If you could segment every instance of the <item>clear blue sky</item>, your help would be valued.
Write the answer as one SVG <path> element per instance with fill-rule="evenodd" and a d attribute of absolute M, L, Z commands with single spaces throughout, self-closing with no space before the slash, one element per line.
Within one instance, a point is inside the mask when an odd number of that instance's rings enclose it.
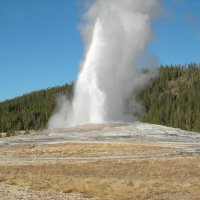
<path fill-rule="evenodd" d="M 88 0 L 0 0 L 0 101 L 18 96 L 32 91 L 63 84 L 70 82 L 76 79 L 78 70 L 78 66 L 83 54 L 83 44 L 77 26 L 80 22 L 80 17 L 83 11 L 84 3 Z M 154 40 L 150 43 L 149 48 L 156 56 L 160 64 L 183 64 L 193 62 L 200 62 L 200 0 L 162 0 L 164 9 L 163 17 L 151 24 L 155 35 Z"/>

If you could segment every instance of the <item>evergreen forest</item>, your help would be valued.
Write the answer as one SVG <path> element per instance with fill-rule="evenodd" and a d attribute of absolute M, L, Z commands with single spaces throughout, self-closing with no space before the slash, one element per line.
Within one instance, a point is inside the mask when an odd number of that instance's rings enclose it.
<path fill-rule="evenodd" d="M 186 66 L 160 66 L 158 76 L 152 80 L 150 84 L 145 88 L 136 92 L 137 100 L 144 106 L 144 113 L 139 117 L 142 122 L 158 124 L 194 131 L 200 132 L 200 65 L 193 63 Z M 73 83 L 60 86 L 49 88 L 45 90 L 36 91 L 13 99 L 0 102 L 0 132 L 14 133 L 15 131 L 22 130 L 39 130 L 45 128 L 48 120 L 55 110 L 57 96 L 64 94 L 70 99 L 73 97 Z"/>

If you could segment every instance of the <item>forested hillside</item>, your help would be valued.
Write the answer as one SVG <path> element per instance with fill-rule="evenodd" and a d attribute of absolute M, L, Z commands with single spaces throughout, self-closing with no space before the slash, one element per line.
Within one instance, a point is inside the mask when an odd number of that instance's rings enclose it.
<path fill-rule="evenodd" d="M 67 84 L 63 86 L 49 88 L 45 90 L 37 91 L 22 96 L 17 98 L 0 103 L 0 132 L 8 132 L 12 134 L 14 131 L 21 130 L 28 130 L 32 129 L 36 130 L 44 128 L 49 118 L 52 114 L 54 110 L 56 103 L 56 97 L 61 94 L 66 94 L 71 99 L 73 92 L 73 84 Z"/>
<path fill-rule="evenodd" d="M 200 65 L 194 64 L 190 64 L 187 68 L 179 66 L 161 66 L 159 76 L 153 81 L 151 85 L 146 88 L 138 93 L 138 98 L 144 106 L 146 110 L 142 118 L 142 121 L 152 123 L 165 125 L 173 127 L 178 127 L 182 129 L 197 131 L 200 131 Z"/>
<path fill-rule="evenodd" d="M 160 69 L 159 76 L 153 80 L 151 84 L 141 91 L 137 91 L 137 98 L 145 108 L 145 110 L 140 120 L 144 122 L 160 124 L 189 130 L 200 131 L 200 65 L 195 64 L 191 64 L 187 67 L 181 66 L 161 66 Z M 73 95 L 73 84 L 67 84 L 63 86 L 50 88 L 44 90 L 33 92 L 17 98 L 0 103 L 0 132 L 8 132 L 12 133 L 18 130 L 26 130 L 33 129 L 37 130 L 45 127 L 46 123 L 53 112 L 55 107 L 55 100 L 57 95 L 61 94 L 65 94 L 71 99 Z"/>

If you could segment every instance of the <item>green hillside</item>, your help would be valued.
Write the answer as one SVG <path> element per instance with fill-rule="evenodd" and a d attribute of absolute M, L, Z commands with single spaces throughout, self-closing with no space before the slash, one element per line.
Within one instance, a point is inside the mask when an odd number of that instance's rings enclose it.
<path fill-rule="evenodd" d="M 56 103 L 56 97 L 61 94 L 66 94 L 70 98 L 72 97 L 73 89 L 73 84 L 67 84 L 63 86 L 49 88 L 45 90 L 37 91 L 18 97 L 14 99 L 5 101 L 0 103 L 0 132 L 8 132 L 12 133 L 19 130 L 29 130 L 31 129 L 36 130 L 44 128 L 49 118 L 52 114 L 54 110 Z"/>
<path fill-rule="evenodd" d="M 191 64 L 187 67 L 181 66 L 161 66 L 159 70 L 159 76 L 153 80 L 151 84 L 141 91 L 137 91 L 137 98 L 145 108 L 145 112 L 140 116 L 140 120 L 144 122 L 160 124 L 175 127 L 177 127 L 188 130 L 200 131 L 200 65 L 196 64 Z M 55 100 L 57 95 L 61 94 L 65 94 L 70 98 L 72 98 L 73 92 L 73 84 L 66 84 L 66 85 L 47 89 L 30 93 L 20 97 L 0 103 L 0 132 L 9 132 L 11 133 L 18 130 L 26 130 L 33 129 L 37 130 L 45 127 L 46 123 L 53 112 L 55 107 Z"/>
<path fill-rule="evenodd" d="M 145 122 L 166 125 L 166 126 L 177 127 L 183 129 L 195 131 L 200 131 L 200 65 L 194 64 L 190 64 L 187 68 L 179 66 L 161 66 L 159 76 L 151 83 L 153 84 L 149 86 L 142 91 L 140 91 L 138 95 L 138 99 L 142 102 L 146 110 L 142 118 L 142 121 Z"/>

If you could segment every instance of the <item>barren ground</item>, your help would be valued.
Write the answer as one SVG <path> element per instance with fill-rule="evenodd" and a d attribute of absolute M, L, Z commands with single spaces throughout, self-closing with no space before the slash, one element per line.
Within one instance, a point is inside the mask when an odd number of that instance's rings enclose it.
<path fill-rule="evenodd" d="M 200 199 L 200 133 L 189 132 L 178 129 L 155 125 L 138 123 L 129 124 L 127 123 L 112 123 L 108 124 L 98 124 L 77 126 L 72 128 L 38 132 L 37 134 L 18 136 L 0 139 L 0 194 L 3 199 L 69 199 L 69 200 L 89 198 L 114 199 Z"/>

